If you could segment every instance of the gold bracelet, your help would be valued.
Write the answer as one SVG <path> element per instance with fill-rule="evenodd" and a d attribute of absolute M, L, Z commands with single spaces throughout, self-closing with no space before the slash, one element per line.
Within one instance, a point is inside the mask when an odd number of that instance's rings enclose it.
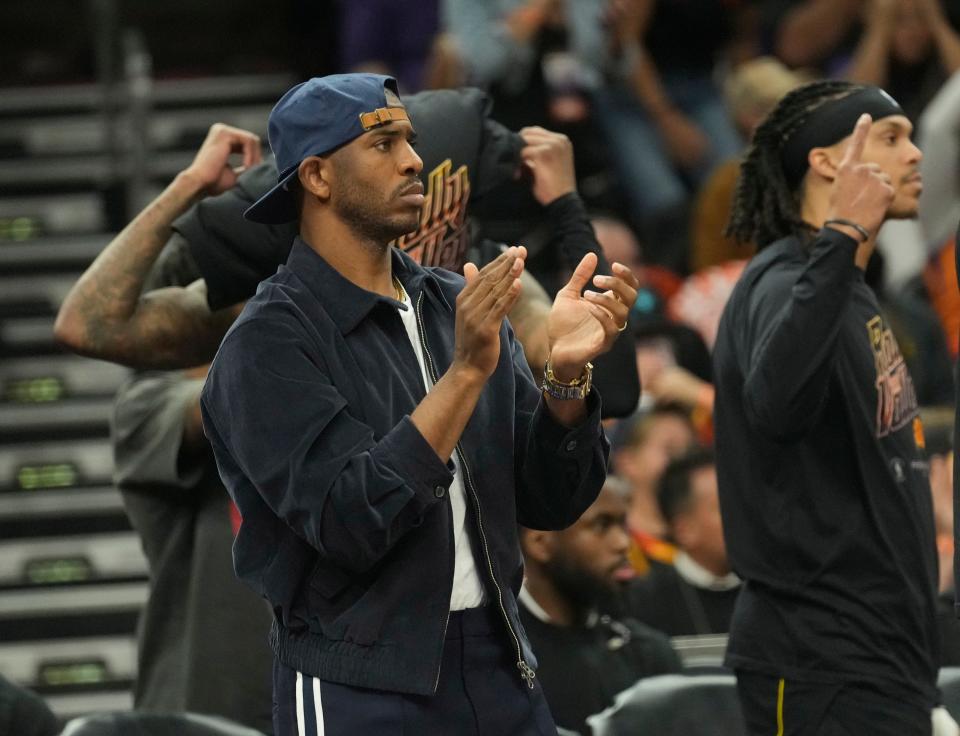
<path fill-rule="evenodd" d="M 548 357 L 544 367 L 544 378 L 540 388 L 552 397 L 561 400 L 582 400 L 589 394 L 592 384 L 592 373 L 593 367 L 591 363 L 586 363 L 582 374 L 572 382 L 563 382 L 557 379 L 554 374 Z"/>

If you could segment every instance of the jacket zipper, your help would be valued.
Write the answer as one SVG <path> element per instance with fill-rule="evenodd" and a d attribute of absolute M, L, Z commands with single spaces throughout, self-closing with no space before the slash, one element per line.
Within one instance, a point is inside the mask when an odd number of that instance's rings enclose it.
<path fill-rule="evenodd" d="M 474 487 L 470 470 L 460 444 L 458 440 L 455 449 L 465 475 L 465 486 L 470 489 L 489 575 L 497 594 L 498 605 L 513 641 L 517 655 L 517 667 L 520 671 L 520 676 L 530 689 L 534 688 L 535 672 L 524 659 L 518 636 L 515 632 L 503 604 L 503 594 L 493 570 L 492 561 L 484 532 L 479 498 Z M 420 341 L 432 382 L 436 384 L 438 380 L 434 364 L 426 342 L 422 311 L 423 294 L 421 291 L 417 303 L 416 314 Z M 440 672 L 438 668 L 434 691 L 438 688 Z M 449 609 L 444 629 L 444 639 L 449 619 Z"/>

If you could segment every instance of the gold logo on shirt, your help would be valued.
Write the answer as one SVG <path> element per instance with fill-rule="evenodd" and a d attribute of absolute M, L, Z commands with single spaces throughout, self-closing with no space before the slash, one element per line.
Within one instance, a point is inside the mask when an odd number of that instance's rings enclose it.
<path fill-rule="evenodd" d="M 866 325 L 874 355 L 877 375 L 876 384 L 878 399 L 876 419 L 876 436 L 880 438 L 900 429 L 917 416 L 918 406 L 915 389 L 903 356 L 891 330 L 884 326 L 882 318 L 878 315 L 869 320 Z M 915 425 L 914 430 L 916 436 L 917 429 Z"/>
<path fill-rule="evenodd" d="M 922 422 L 919 416 L 913 419 L 914 438 L 917 448 L 922 450 L 925 449 L 925 435 Z"/>
<path fill-rule="evenodd" d="M 428 174 L 424 202 L 422 208 L 418 230 L 394 240 L 393 245 L 401 249 L 423 266 L 435 266 L 455 271 L 462 269 L 468 245 L 468 232 L 466 224 L 466 213 L 470 192 L 470 183 L 466 164 L 453 171 L 451 159 L 447 159 Z"/>

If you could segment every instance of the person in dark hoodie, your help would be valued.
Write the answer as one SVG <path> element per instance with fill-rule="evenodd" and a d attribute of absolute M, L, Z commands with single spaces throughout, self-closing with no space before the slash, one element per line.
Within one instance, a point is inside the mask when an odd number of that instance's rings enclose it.
<path fill-rule="evenodd" d="M 912 125 L 898 104 L 880 88 L 823 80 L 790 91 L 757 129 L 741 169 L 728 231 L 740 240 L 756 242 L 760 250 L 744 271 L 725 309 L 715 347 L 717 472 L 724 529 L 733 570 L 746 581 L 734 611 L 726 663 L 737 671 L 740 696 L 750 733 L 927 735 L 931 732 L 931 711 L 937 703 L 938 632 L 936 615 L 937 561 L 930 488 L 916 394 L 902 354 L 873 294 L 864 281 L 864 270 L 884 220 L 916 216 L 922 186 L 918 170 L 921 153 L 911 140 Z"/>

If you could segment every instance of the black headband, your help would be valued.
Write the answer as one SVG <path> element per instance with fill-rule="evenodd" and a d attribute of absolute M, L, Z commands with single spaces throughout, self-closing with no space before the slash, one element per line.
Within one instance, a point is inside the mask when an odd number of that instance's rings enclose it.
<path fill-rule="evenodd" d="M 794 188 L 798 185 L 808 168 L 808 154 L 814 148 L 831 146 L 851 134 L 860 116 L 866 113 L 875 121 L 888 116 L 905 114 L 897 102 L 881 88 L 871 86 L 840 98 L 829 101 L 814 109 L 794 132 L 786 138 L 781 147 L 780 159 L 789 185 Z"/>

